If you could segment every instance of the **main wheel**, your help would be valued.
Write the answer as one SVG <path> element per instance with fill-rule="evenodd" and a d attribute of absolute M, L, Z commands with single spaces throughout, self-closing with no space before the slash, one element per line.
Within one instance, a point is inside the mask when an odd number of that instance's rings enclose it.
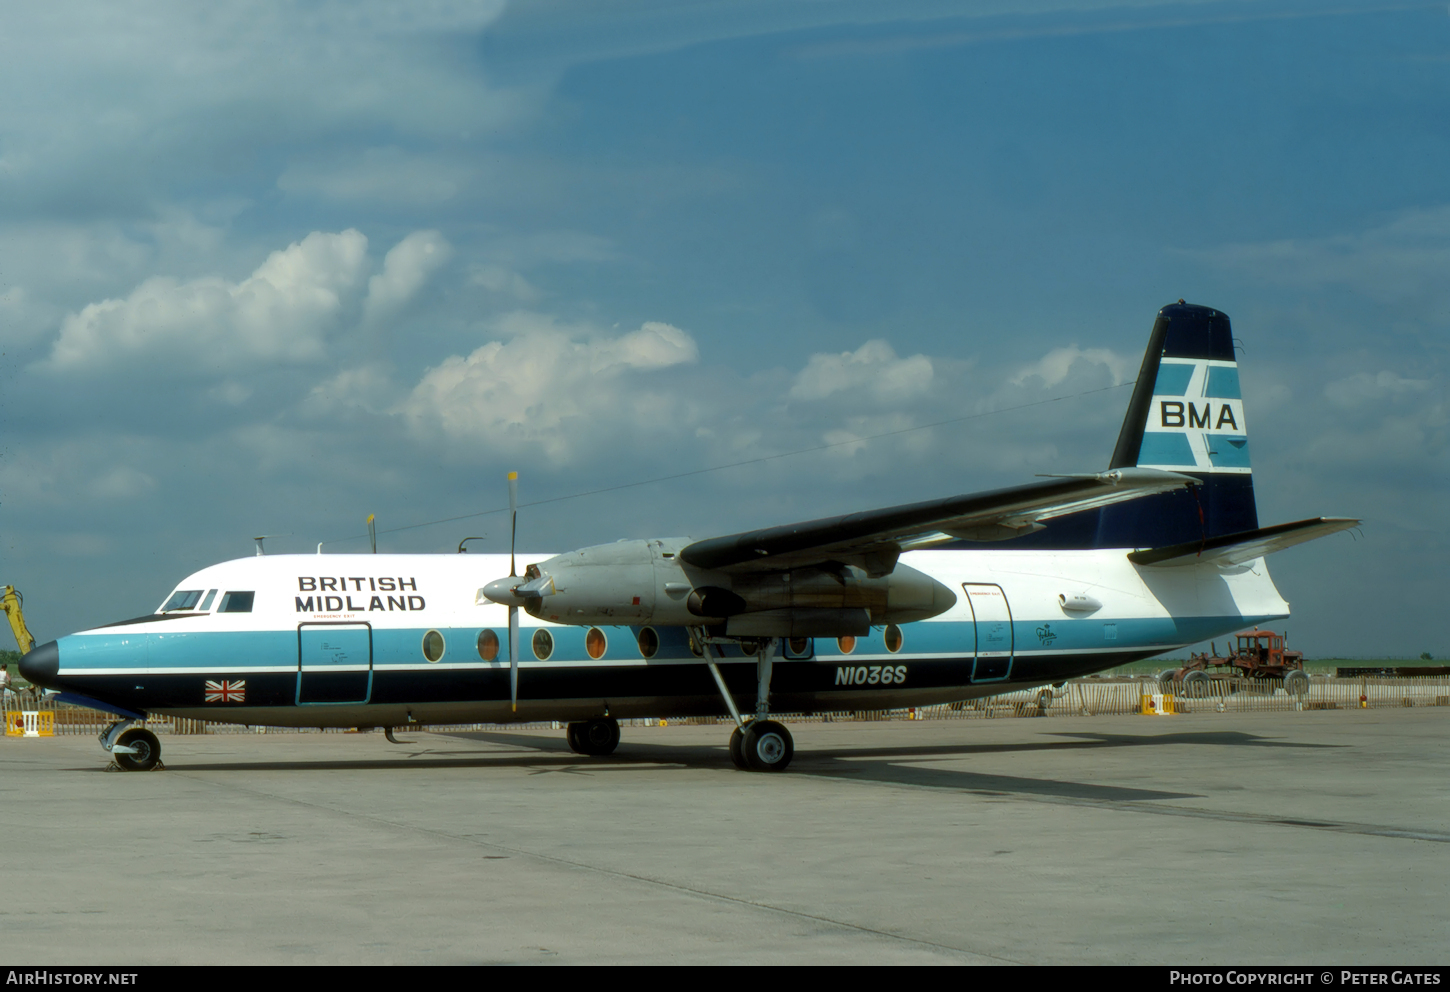
<path fill-rule="evenodd" d="M 1307 674 L 1301 670 L 1294 670 L 1286 673 L 1283 681 L 1285 690 L 1291 695 L 1304 695 L 1308 693 L 1310 684 Z"/>
<path fill-rule="evenodd" d="M 744 732 L 737 726 L 732 732 L 729 741 L 729 751 L 732 762 L 738 770 L 749 770 L 750 766 L 746 760 L 743 748 Z"/>
<path fill-rule="evenodd" d="M 1165 693 L 1169 693 L 1178 673 L 1178 669 L 1168 669 L 1159 673 L 1157 677 L 1161 691 Z"/>
<path fill-rule="evenodd" d="M 751 770 L 776 772 L 784 770 L 789 764 L 793 756 L 793 740 L 788 730 L 782 725 L 773 721 L 763 720 L 748 724 L 743 734 L 742 749 L 746 762 Z"/>
<path fill-rule="evenodd" d="M 580 745 L 579 752 L 589 756 L 609 756 L 617 747 L 620 737 L 620 732 L 618 722 L 611 718 L 584 721 L 576 735 Z"/>
<path fill-rule="evenodd" d="M 571 750 L 576 753 L 581 754 L 585 754 L 580 738 L 580 732 L 584 726 L 584 722 L 571 722 L 567 724 L 566 733 L 566 740 Z"/>
<path fill-rule="evenodd" d="M 159 763 L 161 750 L 159 741 L 155 734 L 144 728 L 132 728 L 123 732 L 115 743 L 136 749 L 134 753 L 113 753 L 113 759 L 119 768 L 128 771 L 149 771 Z"/>

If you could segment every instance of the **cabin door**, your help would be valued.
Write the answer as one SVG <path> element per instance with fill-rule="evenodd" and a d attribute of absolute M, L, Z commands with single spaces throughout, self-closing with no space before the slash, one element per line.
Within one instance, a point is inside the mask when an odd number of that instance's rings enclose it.
<path fill-rule="evenodd" d="M 1009 675 L 1014 653 L 1014 642 L 1011 610 L 1004 591 L 999 585 L 964 583 L 963 587 L 974 618 L 976 642 L 976 656 L 972 679 L 973 683 L 1005 680 Z"/>
<path fill-rule="evenodd" d="M 371 629 L 369 624 L 318 624 L 299 624 L 299 673 L 297 699 L 298 704 L 367 702 L 370 695 L 372 666 Z"/>

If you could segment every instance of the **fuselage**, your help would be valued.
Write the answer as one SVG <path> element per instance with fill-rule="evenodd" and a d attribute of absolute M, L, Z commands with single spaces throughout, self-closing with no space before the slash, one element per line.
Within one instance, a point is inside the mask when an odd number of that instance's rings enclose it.
<path fill-rule="evenodd" d="M 518 708 L 510 708 L 508 610 L 479 595 L 481 587 L 509 570 L 507 555 L 276 555 L 233 560 L 201 570 L 177 585 L 184 607 L 69 635 L 56 641 L 54 672 L 27 672 L 43 684 L 124 710 L 247 724 L 324 727 L 723 715 L 728 711 L 704 661 L 715 660 L 741 710 L 755 707 L 757 668 L 750 644 L 703 638 L 682 627 L 571 626 L 521 615 Z M 936 617 L 851 638 L 798 638 L 775 641 L 769 705 L 775 713 L 877 710 L 965 700 L 1085 675 L 1289 615 L 1262 559 L 1228 570 L 1205 566 L 1157 568 L 1134 565 L 1123 548 L 1080 551 L 937 550 L 906 553 L 901 560 L 954 590 L 957 604 Z"/>

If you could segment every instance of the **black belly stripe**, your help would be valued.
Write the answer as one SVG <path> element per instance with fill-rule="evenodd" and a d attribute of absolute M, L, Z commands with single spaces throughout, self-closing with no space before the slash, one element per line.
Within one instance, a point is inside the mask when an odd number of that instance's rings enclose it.
<path fill-rule="evenodd" d="M 847 655 L 809 661 L 776 661 L 772 673 L 771 696 L 810 699 L 815 709 L 827 708 L 832 693 L 882 689 L 898 690 L 1000 687 L 1002 692 L 1023 685 L 1062 681 L 1151 656 L 1158 651 L 1144 649 L 1107 654 L 1079 655 L 1038 652 L 1016 658 L 1008 680 L 973 681 L 973 657 L 920 659 L 909 656 L 854 662 Z M 221 713 L 238 704 L 205 702 L 205 681 L 245 679 L 246 707 L 285 707 L 297 705 L 297 672 L 258 673 L 219 671 L 211 674 L 60 676 L 69 691 L 132 709 L 208 708 Z M 537 666 L 520 670 L 519 699 L 537 702 L 586 698 L 616 699 L 718 696 L 714 681 L 703 664 L 613 667 L 605 664 L 591 667 Z M 493 702 L 510 698 L 508 668 L 389 671 L 384 668 L 373 671 L 369 703 L 376 705 Z M 720 671 L 742 709 L 755 707 L 756 666 L 737 663 L 722 665 Z M 306 702 L 354 702 L 363 681 L 355 678 L 344 685 L 307 687 Z M 840 669 L 878 671 L 877 682 L 841 681 Z M 905 667 L 905 677 L 882 683 L 878 672 Z"/>

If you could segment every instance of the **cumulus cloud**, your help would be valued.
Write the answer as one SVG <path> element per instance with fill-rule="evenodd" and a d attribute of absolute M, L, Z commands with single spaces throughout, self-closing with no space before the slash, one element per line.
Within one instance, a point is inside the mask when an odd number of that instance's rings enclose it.
<path fill-rule="evenodd" d="M 325 336 L 342 312 L 346 295 L 357 287 L 365 270 L 367 239 L 355 229 L 335 234 L 317 232 L 271 255 L 248 278 L 236 283 L 214 276 L 185 281 L 160 276 L 147 279 L 127 297 L 94 303 L 66 317 L 45 366 L 56 372 L 97 372 L 141 360 L 153 360 L 157 371 L 173 370 L 180 366 L 233 369 L 261 364 L 310 362 L 322 357 Z"/>
<path fill-rule="evenodd" d="M 1081 349 L 1075 344 L 1068 347 L 1053 349 L 1042 358 L 1022 370 L 1010 380 L 1015 385 L 1021 385 L 1034 377 L 1041 380 L 1042 385 L 1049 387 L 1056 386 L 1064 382 L 1080 363 L 1084 372 L 1091 374 L 1091 366 L 1097 365 L 1105 368 L 1113 384 L 1125 381 L 1134 374 L 1134 360 L 1119 355 L 1107 349 L 1097 348 Z"/>
<path fill-rule="evenodd" d="M 539 290 L 531 284 L 520 274 L 504 266 L 495 264 L 484 264 L 475 267 L 470 274 L 470 283 L 480 286 L 493 293 L 512 297 L 521 302 L 532 302 L 538 299 L 540 295 Z"/>
<path fill-rule="evenodd" d="M 426 372 L 400 410 L 421 429 L 436 427 L 449 437 L 483 440 L 502 448 L 522 442 L 537 446 L 556 462 L 612 433 L 617 440 L 657 430 L 672 431 L 693 420 L 688 394 L 656 374 L 664 370 L 697 362 L 700 353 L 689 334 L 667 323 L 647 322 L 635 331 L 611 338 L 583 325 L 562 325 L 549 316 L 520 312 L 505 317 L 497 327 L 504 340 L 491 341 L 466 356 L 452 356 Z"/>
<path fill-rule="evenodd" d="M 1387 404 L 1418 396 L 1431 388 L 1431 381 L 1427 379 L 1410 379 L 1389 371 L 1382 371 L 1375 374 L 1364 372 L 1325 384 L 1324 395 L 1331 404 L 1341 409 L 1379 408 Z"/>
<path fill-rule="evenodd" d="M 855 351 L 835 354 L 815 354 L 796 376 L 789 393 L 792 399 L 813 401 L 844 393 L 854 396 L 868 396 L 883 402 L 899 401 L 930 389 L 934 372 L 931 359 L 920 354 L 900 359 L 889 343 L 878 339 L 868 341 Z"/>
<path fill-rule="evenodd" d="M 452 253 L 452 246 L 437 230 L 416 231 L 402 239 L 386 256 L 382 271 L 370 278 L 364 306 L 364 318 L 369 321 L 376 321 L 394 313 L 409 301 L 422 287 L 432 273 L 448 261 Z"/>

